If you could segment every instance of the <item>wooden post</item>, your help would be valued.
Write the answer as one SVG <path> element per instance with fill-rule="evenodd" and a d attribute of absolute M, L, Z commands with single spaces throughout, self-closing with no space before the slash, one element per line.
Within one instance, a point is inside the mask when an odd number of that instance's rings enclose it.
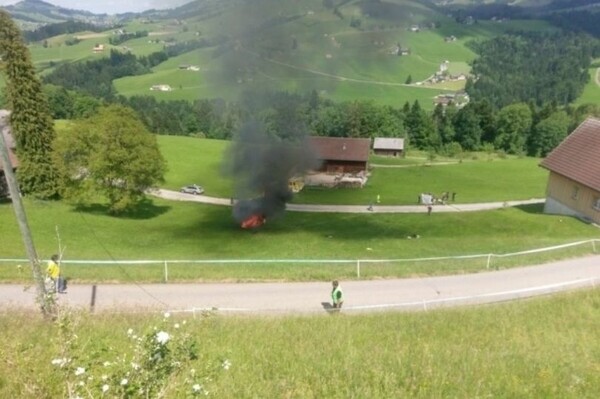
<path fill-rule="evenodd" d="M 41 272 L 39 259 L 38 259 L 33 240 L 28 224 L 26 215 L 9 155 L 3 132 L 8 125 L 6 122 L 7 113 L 0 111 L 0 161 L 3 167 L 4 172 L 12 202 L 13 207 L 28 257 L 30 261 L 34 281 L 37 286 L 37 300 L 41 307 L 42 313 L 46 316 L 54 312 L 54 303 L 53 299 L 48 297 L 44 281 L 44 277 Z"/>
<path fill-rule="evenodd" d="M 90 307 L 90 312 L 94 312 L 95 308 L 97 291 L 97 285 L 93 285 L 92 287 L 92 291 Z"/>

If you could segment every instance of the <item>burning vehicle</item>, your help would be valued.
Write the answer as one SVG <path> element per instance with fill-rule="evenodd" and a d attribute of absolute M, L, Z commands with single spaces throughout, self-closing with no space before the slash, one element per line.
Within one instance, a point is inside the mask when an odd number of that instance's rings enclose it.
<path fill-rule="evenodd" d="M 266 219 L 264 215 L 258 214 L 254 214 L 242 221 L 241 226 L 242 229 L 254 229 L 259 227 L 266 223 Z"/>
<path fill-rule="evenodd" d="M 267 133 L 263 124 L 255 120 L 251 120 L 242 125 L 240 130 L 234 139 L 226 157 L 225 173 L 233 177 L 234 187 L 234 196 L 237 200 L 233 205 L 233 218 L 242 229 L 255 230 L 263 226 L 267 220 L 272 220 L 283 214 L 286 208 L 286 203 L 292 199 L 294 193 L 300 191 L 304 185 L 302 176 L 308 171 L 318 167 L 319 162 L 312 146 L 308 141 L 304 129 L 296 135 L 282 137 L 271 133 Z"/>

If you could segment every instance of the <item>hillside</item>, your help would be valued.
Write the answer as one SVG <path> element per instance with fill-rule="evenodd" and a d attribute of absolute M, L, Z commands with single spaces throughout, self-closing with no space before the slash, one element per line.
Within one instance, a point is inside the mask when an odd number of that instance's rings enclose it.
<path fill-rule="evenodd" d="M 146 56 L 187 43 L 197 43 L 190 51 L 169 56 L 166 61 L 152 66 L 150 73 L 118 78 L 113 81 L 117 94 L 128 96 L 151 95 L 160 100 L 192 100 L 203 98 L 237 99 L 241 93 L 268 89 L 307 92 L 314 91 L 324 98 L 340 101 L 367 99 L 376 103 L 397 106 L 417 100 L 427 109 L 433 109 L 436 95 L 463 91 L 472 61 L 477 57 L 468 43 L 491 38 L 506 32 L 530 30 L 537 31 L 551 31 L 556 29 L 547 22 L 539 20 L 480 20 L 470 23 L 449 13 L 452 5 L 474 3 L 468 1 L 446 2 L 445 7 L 417 0 L 307 0 L 300 2 L 284 2 L 273 0 L 196 0 L 177 8 L 120 16 L 122 29 L 109 29 L 98 32 L 84 31 L 55 36 L 30 45 L 36 67 L 46 75 L 64 63 L 101 59 L 114 50 L 131 53 L 138 57 Z M 61 9 L 37 0 L 27 0 L 13 6 L 13 13 L 18 8 L 38 9 L 48 19 Z M 519 2 L 524 5 L 542 5 L 539 1 Z M 141 32 L 141 37 L 129 38 L 123 36 Z M 440 79 L 443 67 L 445 77 Z"/>
<path fill-rule="evenodd" d="M 32 30 L 44 25 L 58 23 L 73 20 L 97 24 L 105 24 L 113 22 L 115 18 L 111 18 L 106 15 L 97 15 L 87 11 L 79 10 L 74 10 L 61 7 L 39 0 L 23 0 L 15 4 L 1 7 L 8 11 L 19 26 L 25 30 Z"/>

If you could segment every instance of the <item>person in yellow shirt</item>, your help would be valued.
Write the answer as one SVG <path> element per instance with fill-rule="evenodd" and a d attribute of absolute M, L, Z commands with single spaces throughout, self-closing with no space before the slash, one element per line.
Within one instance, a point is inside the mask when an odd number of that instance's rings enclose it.
<path fill-rule="evenodd" d="M 55 253 L 48 262 L 47 271 L 46 269 L 47 277 L 53 281 L 56 292 L 62 292 L 62 288 L 60 282 L 60 278 L 61 278 L 60 274 L 59 257 Z"/>

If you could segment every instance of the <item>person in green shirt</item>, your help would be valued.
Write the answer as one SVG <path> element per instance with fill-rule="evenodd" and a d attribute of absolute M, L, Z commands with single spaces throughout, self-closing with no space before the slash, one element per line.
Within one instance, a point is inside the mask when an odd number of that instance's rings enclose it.
<path fill-rule="evenodd" d="M 337 309 L 341 309 L 344 300 L 343 293 L 338 281 L 334 280 L 332 283 L 332 294 L 331 292 L 332 300 L 332 304 L 333 308 Z"/>

